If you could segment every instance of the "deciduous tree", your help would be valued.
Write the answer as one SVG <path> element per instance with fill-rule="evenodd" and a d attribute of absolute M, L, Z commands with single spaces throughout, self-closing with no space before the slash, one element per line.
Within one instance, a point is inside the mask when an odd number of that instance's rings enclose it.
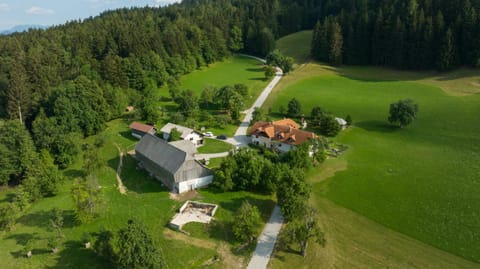
<path fill-rule="evenodd" d="M 317 244 L 324 246 L 326 242 L 324 233 L 320 229 L 316 220 L 316 216 L 315 212 L 313 208 L 309 207 L 305 212 L 303 216 L 292 221 L 287 223 L 283 229 L 280 238 L 281 245 L 284 246 L 298 245 L 300 250 L 300 254 L 305 258 L 308 245 L 308 242 L 313 238 Z"/>
<path fill-rule="evenodd" d="M 300 116 L 302 112 L 302 108 L 300 103 L 297 99 L 293 98 L 289 101 L 288 105 L 288 109 L 287 112 L 288 116 L 293 117 L 298 117 Z"/>
<path fill-rule="evenodd" d="M 390 114 L 387 120 L 392 124 L 397 124 L 401 128 L 402 128 L 412 123 L 414 119 L 415 119 L 419 109 L 417 104 L 411 99 L 406 99 L 404 100 L 400 100 L 397 102 L 390 105 Z"/>
<path fill-rule="evenodd" d="M 257 207 L 251 205 L 248 201 L 244 201 L 240 207 L 237 211 L 234 219 L 232 229 L 234 234 L 237 239 L 243 242 L 249 243 L 253 242 L 256 238 L 258 233 L 258 228 L 260 224 L 261 220 L 260 213 Z"/>
<path fill-rule="evenodd" d="M 119 230 L 118 235 L 117 250 L 118 248 L 118 258 L 117 263 L 119 268 L 127 269 L 140 268 L 148 268 L 152 269 L 163 268 L 162 258 L 145 225 L 138 220 L 129 220 L 126 227 Z"/>

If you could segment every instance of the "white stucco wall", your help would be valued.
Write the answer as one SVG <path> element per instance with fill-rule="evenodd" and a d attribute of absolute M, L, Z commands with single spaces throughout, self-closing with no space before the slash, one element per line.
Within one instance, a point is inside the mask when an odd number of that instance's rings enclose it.
<path fill-rule="evenodd" d="M 191 141 L 194 145 L 198 146 L 201 145 L 200 142 L 202 139 L 202 138 L 198 133 L 194 132 L 192 133 L 190 133 L 187 137 L 186 136 L 184 140 Z"/>
<path fill-rule="evenodd" d="M 273 146 L 277 149 L 282 152 L 287 152 L 291 150 L 296 148 L 297 147 L 288 144 L 282 143 L 277 143 Z"/>
<path fill-rule="evenodd" d="M 199 178 L 189 180 L 178 183 L 176 187 L 179 193 L 181 193 L 186 192 L 191 190 L 191 186 L 195 189 L 196 189 L 207 186 L 211 183 L 213 179 L 213 175 L 210 175 L 210 176 Z"/>
<path fill-rule="evenodd" d="M 258 136 L 258 137 L 255 135 L 253 135 L 251 136 L 252 140 L 252 144 L 257 144 L 257 141 L 259 146 L 264 146 L 270 148 L 271 146 L 271 140 L 269 138 L 262 136 Z"/>

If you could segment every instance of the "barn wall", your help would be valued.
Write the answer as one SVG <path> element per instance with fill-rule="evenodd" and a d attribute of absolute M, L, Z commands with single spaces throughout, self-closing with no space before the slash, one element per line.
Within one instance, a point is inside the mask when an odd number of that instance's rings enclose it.
<path fill-rule="evenodd" d="M 190 189 L 195 189 L 199 188 L 204 187 L 212 183 L 213 179 L 213 175 L 209 175 L 209 176 L 193 179 L 181 182 L 177 184 L 177 188 L 180 194 L 181 193 L 186 192 L 192 190 Z"/>

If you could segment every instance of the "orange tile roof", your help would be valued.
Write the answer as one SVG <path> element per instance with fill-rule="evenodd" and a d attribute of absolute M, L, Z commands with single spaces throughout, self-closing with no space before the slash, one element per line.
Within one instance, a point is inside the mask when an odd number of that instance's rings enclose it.
<path fill-rule="evenodd" d="M 290 126 L 294 128 L 299 129 L 300 127 L 301 126 L 294 121 L 290 119 L 286 118 L 287 119 L 280 120 L 273 122 L 273 124 L 278 125 Z"/>
<path fill-rule="evenodd" d="M 290 119 L 279 120 L 281 121 L 269 122 L 257 122 L 251 127 L 250 135 L 262 135 L 271 139 L 271 140 L 293 145 L 299 145 L 305 142 L 309 139 L 313 139 L 318 137 L 315 133 L 299 130 L 299 125 Z"/>

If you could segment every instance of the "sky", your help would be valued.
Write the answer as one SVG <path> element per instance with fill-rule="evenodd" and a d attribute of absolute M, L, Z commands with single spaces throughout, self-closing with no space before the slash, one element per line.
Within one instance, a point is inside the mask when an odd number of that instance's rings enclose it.
<path fill-rule="evenodd" d="M 43 25 L 48 26 L 62 24 L 70 20 L 87 18 L 91 16 L 95 16 L 106 10 L 110 10 L 125 7 L 161 6 L 181 1 L 179 0 L 0 0 L 0 31 L 7 30 L 17 25 Z"/>

